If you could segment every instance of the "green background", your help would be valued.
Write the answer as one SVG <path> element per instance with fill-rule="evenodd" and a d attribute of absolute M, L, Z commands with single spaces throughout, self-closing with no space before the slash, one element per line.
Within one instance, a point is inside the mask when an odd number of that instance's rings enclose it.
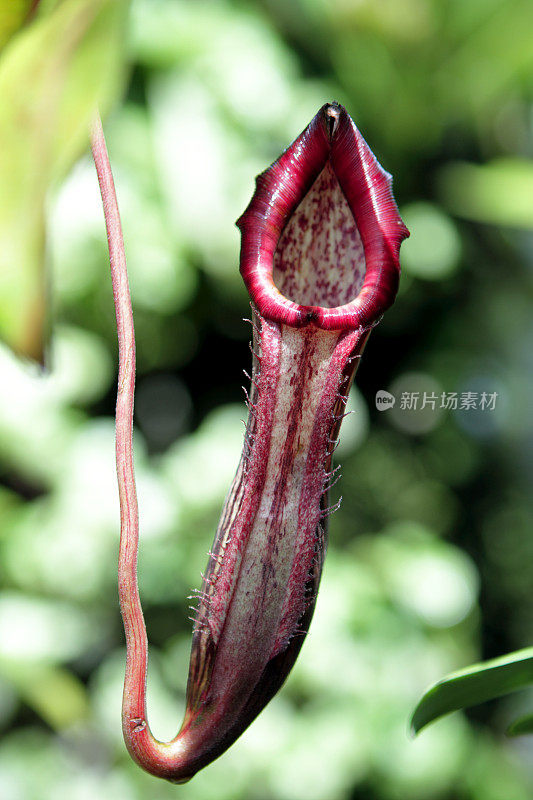
<path fill-rule="evenodd" d="M 136 0 L 128 11 L 122 2 L 44 1 L 23 25 L 29 3 L 2 4 L 0 87 L 11 94 L 0 110 L 0 252 L 0 329 L 20 352 L 46 353 L 47 371 L 0 346 L 0 797 L 4 800 L 83 800 L 94 797 L 207 800 L 529 800 L 533 791 L 533 737 L 507 739 L 503 732 L 516 715 L 533 710 L 533 697 L 526 692 L 446 717 L 410 739 L 409 716 L 426 687 L 450 671 L 533 643 L 532 374 L 533 168 L 533 4 L 524 0 L 264 0 L 258 3 Z M 137 335 L 138 361 L 135 443 L 141 526 L 140 587 L 150 640 L 149 715 L 155 735 L 171 739 L 181 722 L 190 643 L 187 596 L 198 582 L 242 443 L 242 368 L 250 368 L 248 300 L 238 272 L 239 235 L 234 223 L 252 196 L 254 178 L 294 139 L 325 101 L 337 100 L 345 105 L 384 167 L 394 175 L 395 196 L 412 236 L 402 249 L 403 280 L 397 302 L 370 337 L 338 448 L 343 504 L 331 521 L 329 550 L 312 630 L 283 690 L 227 754 L 180 788 L 146 776 L 129 760 L 121 739 L 120 708 L 124 645 L 117 600 L 118 499 L 115 480 L 113 416 L 116 374 L 116 332 L 102 211 L 85 131 L 95 97 L 99 97 L 123 220 Z M 495 409 L 401 411 L 401 393 L 497 392 Z M 377 412 L 374 397 L 381 388 L 396 395 L 395 409 Z M 45 336 L 41 342 L 39 309 L 46 297 Z M 36 320 L 29 346 L 24 343 L 29 320 Z"/>

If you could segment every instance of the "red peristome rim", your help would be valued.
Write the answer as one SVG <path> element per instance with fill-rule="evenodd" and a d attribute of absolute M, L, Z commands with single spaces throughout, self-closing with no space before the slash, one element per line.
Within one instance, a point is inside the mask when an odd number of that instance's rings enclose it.
<path fill-rule="evenodd" d="M 394 301 L 398 286 L 400 270 L 399 251 L 401 242 L 410 235 L 400 216 L 391 191 L 392 178 L 380 165 L 345 109 L 336 103 L 323 106 L 308 126 L 276 162 L 257 178 L 256 190 L 248 207 L 237 222 L 242 234 L 240 270 L 249 293 L 262 316 L 273 321 L 297 327 L 312 323 L 323 329 L 351 329 L 371 327 Z M 333 308 L 302 306 L 283 296 L 272 282 L 273 258 L 280 237 L 289 219 L 324 167 L 328 159 L 354 216 L 364 247 L 366 266 L 364 283 L 357 297 L 348 304 Z"/>

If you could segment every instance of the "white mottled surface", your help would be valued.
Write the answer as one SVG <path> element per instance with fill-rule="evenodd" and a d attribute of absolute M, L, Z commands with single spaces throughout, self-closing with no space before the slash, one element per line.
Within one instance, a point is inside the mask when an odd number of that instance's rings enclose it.
<path fill-rule="evenodd" d="M 365 256 L 362 241 L 353 216 L 335 175 L 328 162 L 291 217 L 281 237 L 274 256 L 273 281 L 282 294 L 294 302 L 306 305 L 333 308 L 350 302 L 358 295 L 363 283 L 365 274 Z"/>

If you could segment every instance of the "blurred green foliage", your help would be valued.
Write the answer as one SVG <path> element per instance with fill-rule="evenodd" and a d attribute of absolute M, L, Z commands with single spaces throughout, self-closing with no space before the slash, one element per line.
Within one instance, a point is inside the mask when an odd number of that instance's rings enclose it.
<path fill-rule="evenodd" d="M 522 694 L 447 718 L 412 741 L 408 735 L 409 716 L 424 688 L 447 672 L 533 643 L 533 549 L 531 389 L 533 240 L 531 234 L 533 51 L 530 44 L 533 6 L 524 0 L 360 0 L 264 0 L 254 5 L 230 0 L 134 0 L 125 33 L 109 19 L 81 36 L 91 57 L 65 72 L 74 97 L 61 116 L 43 115 L 55 156 L 36 163 L 33 148 L 44 132 L 34 125 L 5 136 L 0 161 L 0 226 L 15 249 L 7 276 L 41 275 L 47 261 L 53 316 L 48 372 L 0 348 L 0 796 L 5 800 L 186 798 L 229 800 L 529 800 L 533 791 L 531 737 L 505 739 L 507 725 L 533 707 Z M 332 518 L 329 552 L 312 630 L 287 685 L 228 753 L 179 789 L 146 776 L 128 759 L 120 734 L 120 706 L 124 648 L 116 597 L 118 514 L 113 438 L 116 344 L 104 225 L 93 166 L 87 154 L 65 173 L 82 146 L 83 132 L 95 96 L 115 97 L 126 55 L 130 84 L 104 122 L 123 218 L 138 342 L 138 382 L 135 445 L 141 521 L 140 585 L 151 643 L 149 705 L 154 732 L 163 739 L 174 735 L 183 710 L 190 637 L 186 596 L 197 585 L 242 443 L 241 367 L 249 368 L 247 300 L 237 269 L 239 239 L 234 224 L 253 191 L 253 178 L 294 138 L 326 100 L 343 101 L 384 166 L 394 174 L 396 196 L 411 229 L 399 299 L 372 336 L 362 362 L 339 449 L 343 470 L 341 510 Z M 49 2 L 9 40 L 0 58 L 0 74 L 15 101 L 1 105 L 0 127 L 21 107 L 31 120 L 60 81 L 44 84 L 51 55 L 58 60 L 62 47 L 37 45 L 60 32 L 49 20 L 86 6 L 82 0 Z M 401 392 L 497 392 L 495 409 L 401 410 Z M 9 338 L 22 318 L 4 290 L 0 302 Z M 377 412 L 373 396 L 383 388 L 398 396 L 394 409 Z M 121 2 L 91 3 L 91 15 L 121 13 Z M 9 58 L 32 79 L 9 81 Z M 104 52 L 114 68 L 100 70 Z"/>
<path fill-rule="evenodd" d="M 10 40 L 0 59 L 0 94 L 3 99 L 0 115 L 0 185 L 5 188 L 0 197 L 0 337 L 21 355 L 43 359 L 46 292 L 44 273 L 45 217 L 45 197 L 52 181 L 62 176 L 75 158 L 85 149 L 88 125 L 97 102 L 106 108 L 117 93 L 120 84 L 125 3 L 117 0 L 64 0 L 48 13 L 36 13 Z"/>

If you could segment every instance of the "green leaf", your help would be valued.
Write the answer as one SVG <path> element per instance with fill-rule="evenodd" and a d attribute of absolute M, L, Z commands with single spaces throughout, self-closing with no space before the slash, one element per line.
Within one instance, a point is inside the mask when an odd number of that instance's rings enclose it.
<path fill-rule="evenodd" d="M 45 229 L 45 200 L 50 184 L 62 176 L 88 144 L 88 125 L 95 106 L 108 107 L 122 85 L 124 28 L 126 0 L 65 0 L 46 14 L 40 15 L 14 36 L 3 52 L 0 61 L 0 140 L 2 144 L 0 151 L 0 336 L 18 353 L 38 359 L 42 359 L 46 292 L 44 273 Z"/>
<path fill-rule="evenodd" d="M 502 657 L 471 666 L 451 674 L 438 682 L 427 691 L 418 704 L 411 718 L 411 727 L 414 733 L 418 733 L 426 725 L 447 713 L 491 700 L 533 684 L 533 647 L 508 654 Z"/>
<path fill-rule="evenodd" d="M 509 725 L 506 732 L 508 736 L 516 736 L 528 734 L 533 734 L 533 713 L 530 713 L 519 718 Z"/>

